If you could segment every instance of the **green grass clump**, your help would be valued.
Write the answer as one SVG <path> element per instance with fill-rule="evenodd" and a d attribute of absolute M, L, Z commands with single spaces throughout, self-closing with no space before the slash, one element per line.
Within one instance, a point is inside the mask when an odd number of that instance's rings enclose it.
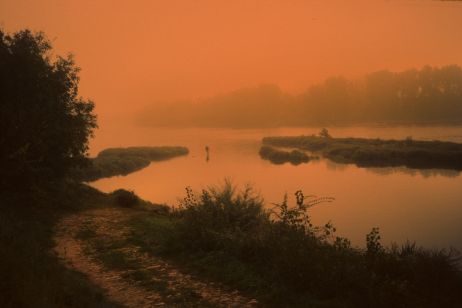
<path fill-rule="evenodd" d="M 461 300 L 462 276 L 456 265 L 455 254 L 451 252 L 426 250 L 410 244 L 388 248 L 381 247 L 378 230 L 374 229 L 367 237 L 367 249 L 352 248 L 347 239 L 336 236 L 334 227 L 329 223 L 319 227 L 312 225 L 308 212 L 309 208 L 319 203 L 332 201 L 332 198 L 315 198 L 304 196 L 302 192 L 296 192 L 296 206 L 290 207 L 286 198 L 270 211 L 264 209 L 263 200 L 250 189 L 238 191 L 228 183 L 223 187 L 204 190 L 200 195 L 195 195 L 188 189 L 186 197 L 179 208 L 169 214 L 161 215 L 141 215 L 131 222 L 134 232 L 131 240 L 150 253 L 162 255 L 201 275 L 226 284 L 258 298 L 265 306 L 344 307 L 433 307 L 437 306 L 457 307 Z"/>

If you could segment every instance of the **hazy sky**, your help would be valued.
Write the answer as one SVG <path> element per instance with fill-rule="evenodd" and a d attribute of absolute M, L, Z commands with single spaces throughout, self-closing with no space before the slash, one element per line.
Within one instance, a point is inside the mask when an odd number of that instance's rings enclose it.
<path fill-rule="evenodd" d="M 125 115 L 150 103 L 176 99 L 205 97 L 242 87 L 268 83 L 278 84 L 282 89 L 292 92 L 301 91 L 309 85 L 332 75 L 359 76 L 365 73 L 382 69 L 399 70 L 426 65 L 462 64 L 462 2 L 412 1 L 313 1 L 291 0 L 180 0 L 0 0 L 0 26 L 8 32 L 24 28 L 45 31 L 53 43 L 57 54 L 74 53 L 81 69 L 81 94 L 94 100 L 101 121 Z"/>

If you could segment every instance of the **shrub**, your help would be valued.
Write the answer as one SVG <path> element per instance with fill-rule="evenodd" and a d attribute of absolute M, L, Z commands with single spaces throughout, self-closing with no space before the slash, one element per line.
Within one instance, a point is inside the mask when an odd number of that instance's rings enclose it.
<path fill-rule="evenodd" d="M 206 190 L 198 197 L 192 192 L 191 187 L 186 189 L 187 195 L 181 203 L 179 208 L 174 213 L 181 218 L 180 231 L 182 241 L 189 246 L 205 250 L 220 249 L 233 250 L 236 242 L 242 242 L 244 238 L 253 233 L 257 232 L 267 220 L 267 214 L 263 209 L 263 200 L 248 187 L 243 192 L 237 192 L 230 182 L 226 181 L 223 187 L 210 187 Z"/>
<path fill-rule="evenodd" d="M 311 158 L 303 152 L 297 150 L 293 150 L 289 152 L 288 151 L 284 151 L 267 146 L 261 146 L 259 153 L 262 159 L 266 159 L 275 164 L 282 164 L 288 162 L 294 165 L 299 165 L 299 164 L 308 162 Z"/>
<path fill-rule="evenodd" d="M 400 247 L 384 248 L 380 243 L 380 234 L 376 227 L 367 236 L 367 249 L 353 248 L 347 239 L 335 236 L 336 230 L 330 222 L 322 226 L 313 226 L 308 212 L 311 207 L 324 202 L 332 202 L 333 198 L 320 198 L 305 195 L 300 191 L 296 192 L 296 205 L 290 207 L 287 196 L 271 210 L 265 210 L 263 200 L 248 187 L 240 192 L 227 181 L 223 187 L 210 187 L 197 196 L 187 187 L 187 194 L 180 206 L 163 220 L 168 227 L 164 233 L 158 229 L 165 229 L 156 222 L 155 232 L 149 233 L 149 228 L 135 232 L 137 242 L 155 246 L 151 249 L 181 260 L 188 265 L 194 264 L 200 272 L 262 296 L 270 306 L 317 305 L 321 303 L 329 307 L 370 307 L 409 306 L 430 307 L 438 305 L 449 307 L 456 306 L 462 299 L 459 291 L 462 286 L 461 274 L 456 265 L 454 252 L 441 251 L 433 252 L 407 245 Z"/>
<path fill-rule="evenodd" d="M 320 137 L 325 138 L 332 138 L 327 129 L 326 128 L 322 128 L 319 134 Z"/>
<path fill-rule="evenodd" d="M 124 207 L 133 207 L 139 204 L 140 200 L 138 196 L 132 191 L 130 191 L 123 189 L 119 189 L 111 193 L 114 199 L 116 205 Z"/>

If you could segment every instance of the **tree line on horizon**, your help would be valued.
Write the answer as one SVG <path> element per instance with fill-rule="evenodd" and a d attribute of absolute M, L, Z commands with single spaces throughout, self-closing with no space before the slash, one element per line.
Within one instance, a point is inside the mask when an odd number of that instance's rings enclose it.
<path fill-rule="evenodd" d="M 303 126 L 308 125 L 338 125 L 379 123 L 398 124 L 456 124 L 462 122 L 462 68 L 456 64 L 440 67 L 425 66 L 420 69 L 412 69 L 396 73 L 386 70 L 378 71 L 367 75 L 360 79 L 352 80 L 342 77 L 332 77 L 319 84 L 311 86 L 301 94 L 293 95 L 284 92 L 275 85 L 269 84 L 251 88 L 245 88 L 197 101 L 187 101 L 152 105 L 148 110 L 144 110 L 137 118 L 138 123 L 149 126 L 249 127 Z"/>

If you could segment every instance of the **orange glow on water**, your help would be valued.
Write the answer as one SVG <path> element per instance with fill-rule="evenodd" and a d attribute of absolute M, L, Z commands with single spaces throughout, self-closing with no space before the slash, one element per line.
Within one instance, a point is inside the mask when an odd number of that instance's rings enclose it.
<path fill-rule="evenodd" d="M 246 131 L 214 130 L 161 131 L 157 129 L 133 128 L 134 115 L 149 105 L 178 100 L 202 98 L 244 87 L 250 87 L 272 82 L 288 93 L 300 93 L 309 86 L 331 76 L 343 75 L 352 79 L 377 70 L 400 71 L 425 65 L 440 66 L 451 64 L 462 65 L 462 1 L 389 1 L 221 0 L 172 0 L 164 1 L 142 0 L 127 1 L 117 0 L 0 0 L 0 25 L 7 33 L 26 28 L 44 31 L 53 42 L 55 55 L 63 55 L 72 51 L 81 69 L 80 94 L 95 101 L 100 128 L 91 146 L 92 155 L 107 147 L 150 145 L 183 145 L 191 148 L 190 156 L 156 164 L 127 177 L 104 179 L 93 185 L 105 191 L 122 187 L 136 190 L 142 197 L 159 202 L 173 202 L 186 185 L 200 186 L 213 184 L 227 176 L 236 175 L 238 183 L 253 181 L 270 203 L 280 201 L 284 192 L 303 188 L 309 193 L 332 196 L 338 199 L 334 206 L 316 209 L 317 218 L 322 224 L 330 219 L 358 243 L 371 226 L 382 225 L 386 240 L 415 239 L 429 246 L 453 244 L 461 248 L 460 225 L 461 177 L 458 173 L 430 171 L 423 172 L 372 170 L 321 162 L 298 167 L 288 166 L 271 166 L 257 156 L 261 137 L 277 134 L 301 134 L 304 130 L 250 132 Z M 391 129 L 331 129 L 334 136 L 358 136 L 363 137 L 447 139 L 461 143 L 461 127 L 438 130 L 434 128 L 414 129 L 407 127 Z M 209 164 L 193 155 L 203 155 L 204 144 L 211 144 L 211 160 Z M 318 127 L 306 133 L 318 133 Z"/>

